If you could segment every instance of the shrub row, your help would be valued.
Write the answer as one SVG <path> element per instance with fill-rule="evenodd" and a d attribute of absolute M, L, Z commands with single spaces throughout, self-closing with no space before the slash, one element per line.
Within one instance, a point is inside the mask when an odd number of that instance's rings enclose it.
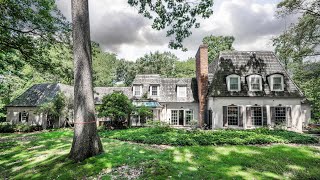
<path fill-rule="evenodd" d="M 22 132 L 31 132 L 38 131 L 42 130 L 42 126 L 36 125 L 19 124 L 11 124 L 6 122 L 2 122 L 1 124 L 0 122 L 0 133 L 5 133 Z"/>
<path fill-rule="evenodd" d="M 200 145 L 237 145 L 258 144 L 281 143 L 294 143 L 303 144 L 316 143 L 320 141 L 317 138 L 310 136 L 289 131 L 281 130 L 270 130 L 265 128 L 249 130 L 233 130 L 229 129 L 225 130 L 210 131 L 198 130 L 189 131 L 187 130 L 177 129 L 165 127 L 150 127 L 146 128 L 138 128 L 123 130 L 117 130 L 100 132 L 102 136 L 121 140 L 139 142 L 141 143 L 154 144 L 181 145 L 179 146 Z"/>

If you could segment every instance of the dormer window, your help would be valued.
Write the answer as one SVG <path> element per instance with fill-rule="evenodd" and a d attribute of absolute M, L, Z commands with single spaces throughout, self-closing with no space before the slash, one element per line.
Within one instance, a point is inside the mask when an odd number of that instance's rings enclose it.
<path fill-rule="evenodd" d="M 186 97 L 187 95 L 187 87 L 185 86 L 177 86 L 177 97 Z"/>
<path fill-rule="evenodd" d="M 142 85 L 134 85 L 133 88 L 133 96 L 141 96 L 142 92 Z"/>
<path fill-rule="evenodd" d="M 262 79 L 260 75 L 250 75 L 249 78 L 249 90 L 252 91 L 261 91 L 262 89 Z"/>
<path fill-rule="evenodd" d="M 283 76 L 279 74 L 274 74 L 276 75 L 273 75 L 269 78 L 271 78 L 271 91 L 283 91 L 284 89 L 284 85 Z"/>
<path fill-rule="evenodd" d="M 227 85 L 228 91 L 240 91 L 240 76 L 236 75 L 230 75 L 228 76 L 227 77 Z"/>
<path fill-rule="evenodd" d="M 158 96 L 159 94 L 159 85 L 151 85 L 150 88 L 150 96 Z"/>

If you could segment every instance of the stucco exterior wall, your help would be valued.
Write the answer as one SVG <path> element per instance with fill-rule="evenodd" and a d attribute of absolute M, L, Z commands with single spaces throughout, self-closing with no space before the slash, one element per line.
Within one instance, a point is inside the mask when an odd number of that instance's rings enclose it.
<path fill-rule="evenodd" d="M 163 107 L 163 108 L 160 115 L 160 120 L 169 124 L 171 123 L 171 110 L 189 110 L 189 109 L 193 110 L 193 118 L 194 120 L 198 120 L 199 110 L 199 104 L 197 103 L 186 103 L 178 102 L 175 102 L 171 103 L 160 103 Z"/>
<path fill-rule="evenodd" d="M 29 125 L 40 125 L 45 129 L 47 126 L 46 115 L 42 113 L 39 114 L 35 113 L 35 112 L 37 108 L 35 107 L 7 107 L 7 116 L 6 121 L 14 124 L 25 123 Z M 19 113 L 24 111 L 30 114 L 29 115 L 28 122 L 19 122 Z M 56 128 L 63 126 L 64 120 L 66 118 L 60 117 L 60 123 L 59 120 L 53 122 L 53 127 Z"/>
<path fill-rule="evenodd" d="M 243 119 L 243 127 L 235 127 L 240 128 L 249 129 L 246 122 L 247 116 L 246 111 L 246 107 L 253 106 L 256 104 L 260 106 L 266 106 L 267 110 L 267 120 L 268 124 L 271 124 L 270 107 L 274 106 L 278 106 L 280 104 L 285 107 L 291 107 L 292 127 L 287 129 L 289 130 L 301 132 L 303 126 L 303 122 L 307 121 L 310 115 L 309 116 L 308 108 L 303 109 L 301 103 L 301 98 L 282 98 L 248 97 L 219 97 L 215 98 L 211 97 L 208 100 L 208 110 L 212 109 L 212 128 L 214 129 L 219 128 L 223 128 L 223 106 L 227 106 L 233 104 L 242 107 Z M 254 128 L 252 125 L 250 128 Z"/>

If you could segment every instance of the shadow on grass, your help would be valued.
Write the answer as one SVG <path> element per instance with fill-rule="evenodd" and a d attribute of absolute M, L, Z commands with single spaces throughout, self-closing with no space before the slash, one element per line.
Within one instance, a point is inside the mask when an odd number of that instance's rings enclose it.
<path fill-rule="evenodd" d="M 105 178 L 109 178 L 114 175 L 112 169 L 119 166 L 142 167 L 144 173 L 139 177 L 142 179 L 166 179 L 170 178 L 177 179 L 267 179 L 273 178 L 274 179 L 293 178 L 300 179 L 316 179 L 319 177 L 320 151 L 305 146 L 297 147 L 282 145 L 264 146 L 260 147 L 254 146 L 198 146 L 170 147 L 164 150 L 147 145 L 133 144 L 112 139 L 102 138 L 105 153 L 88 159 L 81 163 L 75 163 L 67 158 L 69 152 L 71 147 L 72 133 L 55 133 L 50 132 L 37 135 L 37 139 L 33 139 L 29 141 L 22 141 L 8 142 L 8 144 L 0 143 L 0 179 L 83 179 L 90 176 L 95 177 L 103 171 L 108 170 Z"/>

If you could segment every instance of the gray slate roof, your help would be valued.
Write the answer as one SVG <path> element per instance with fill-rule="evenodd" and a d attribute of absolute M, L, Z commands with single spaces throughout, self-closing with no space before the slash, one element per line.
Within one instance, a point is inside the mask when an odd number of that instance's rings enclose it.
<path fill-rule="evenodd" d="M 153 74 L 149 75 L 137 75 L 132 84 L 133 85 L 142 85 L 142 94 L 147 94 L 148 98 L 151 98 L 158 101 L 159 102 L 197 102 L 198 100 L 197 86 L 196 79 L 194 78 L 167 78 L 159 77 L 161 76 L 156 74 Z M 149 92 L 150 85 L 159 85 L 160 89 L 159 92 L 159 96 L 155 97 L 150 97 Z M 183 98 L 179 97 L 177 97 L 177 86 L 186 86 L 187 88 L 187 97 Z M 134 99 L 143 99 L 140 97 L 131 97 Z"/>
<path fill-rule="evenodd" d="M 101 104 L 103 96 L 110 94 L 114 92 L 121 92 L 126 95 L 129 99 L 132 98 L 132 88 L 130 87 L 95 87 L 94 90 L 94 96 L 95 104 Z"/>
<path fill-rule="evenodd" d="M 234 51 L 232 52 L 224 52 L 220 53 L 219 59 L 212 62 L 209 66 L 209 71 L 212 75 L 212 80 L 210 84 L 209 91 L 209 96 L 232 97 L 237 96 L 243 97 L 244 96 L 251 96 L 274 97 L 303 97 L 303 94 L 295 84 L 279 61 L 274 53 L 269 51 L 247 52 Z M 268 76 L 274 74 L 282 74 L 284 77 L 284 92 L 275 92 L 270 90 L 268 79 Z M 264 90 L 257 92 L 250 92 L 246 81 L 246 77 L 252 74 L 258 74 L 262 76 L 263 85 L 262 88 Z M 238 74 L 241 78 L 241 92 L 228 92 L 226 82 L 226 77 L 231 74 Z"/>
<path fill-rule="evenodd" d="M 21 95 L 8 104 L 7 107 L 31 107 L 38 106 L 51 101 L 56 95 L 60 92 L 64 93 L 67 97 L 73 97 L 73 87 L 71 86 L 66 85 L 58 83 L 53 84 L 49 83 L 44 83 L 46 84 L 36 84 L 27 90 Z"/>

